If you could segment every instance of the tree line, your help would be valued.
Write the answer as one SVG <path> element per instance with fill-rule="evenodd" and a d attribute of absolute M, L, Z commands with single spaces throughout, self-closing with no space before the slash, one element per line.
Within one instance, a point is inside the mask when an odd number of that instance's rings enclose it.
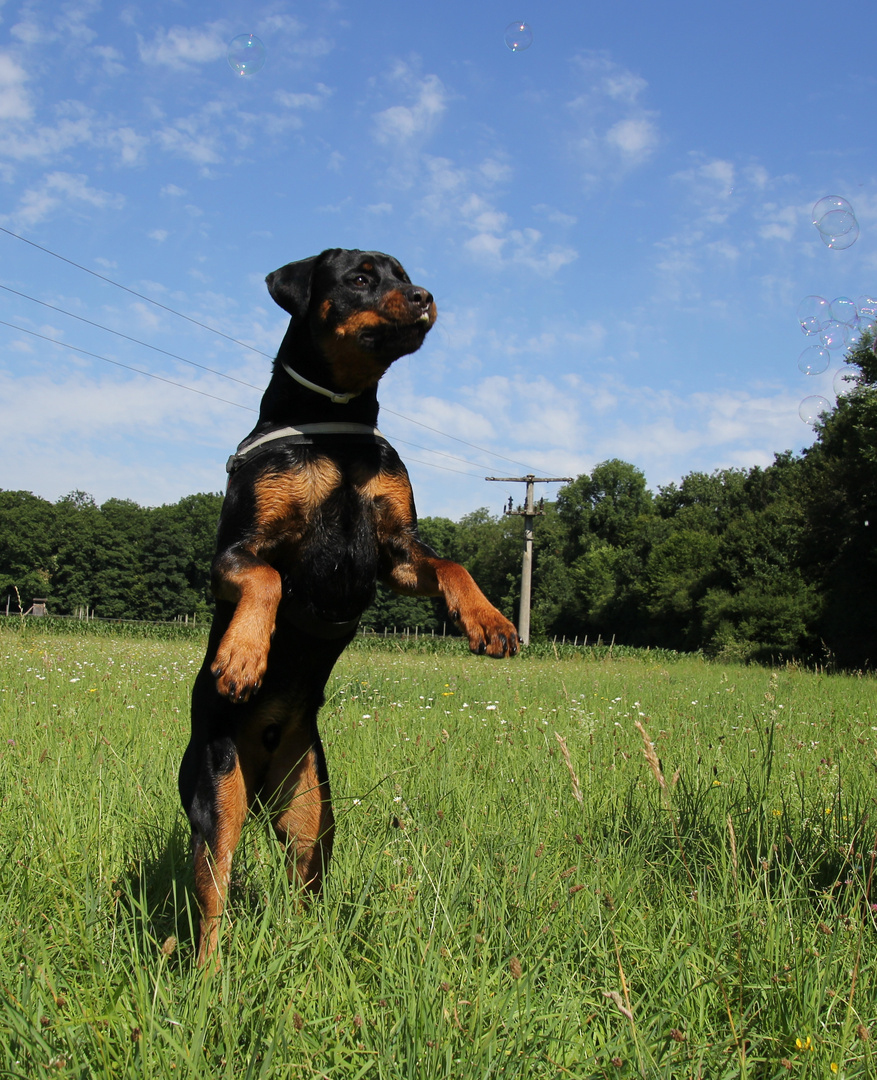
<path fill-rule="evenodd" d="M 781 453 L 769 467 L 695 472 L 652 493 L 638 467 L 619 459 L 604 462 L 560 489 L 554 502 L 546 501 L 535 528 L 531 635 L 613 638 L 623 644 L 694 650 L 741 659 L 796 658 L 857 668 L 873 666 L 877 657 L 877 359 L 867 335 L 848 355 L 847 390 L 817 423 L 815 443 L 800 454 Z M 221 494 L 193 494 L 172 505 L 149 508 L 114 498 L 98 506 L 89 495 L 76 491 L 53 504 L 28 492 L 0 490 L 0 597 L 13 596 L 12 609 L 44 597 L 52 614 L 74 614 L 85 607 L 104 618 L 167 620 L 190 614 L 206 618 L 211 611 L 210 568 Z M 523 522 L 518 515 L 494 515 L 482 507 L 456 522 L 438 516 L 421 519 L 421 535 L 436 551 L 465 565 L 493 601 L 514 618 L 518 609 Z M 448 617 L 439 602 L 398 596 L 382 588 L 362 624 L 375 629 L 413 627 L 441 633 Z"/>

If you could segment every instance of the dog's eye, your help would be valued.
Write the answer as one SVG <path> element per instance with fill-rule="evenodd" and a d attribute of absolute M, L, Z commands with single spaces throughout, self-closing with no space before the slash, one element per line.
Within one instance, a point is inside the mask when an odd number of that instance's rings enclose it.
<path fill-rule="evenodd" d="M 361 275 L 357 275 L 352 279 L 351 284 L 358 287 L 366 287 L 369 283 L 369 279 L 365 275 L 359 274 Z"/>

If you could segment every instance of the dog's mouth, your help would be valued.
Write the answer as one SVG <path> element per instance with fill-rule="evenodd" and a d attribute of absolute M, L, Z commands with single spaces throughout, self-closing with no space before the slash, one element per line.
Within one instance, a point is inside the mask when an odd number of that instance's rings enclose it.
<path fill-rule="evenodd" d="M 346 392 L 359 393 L 366 388 L 375 385 L 393 362 L 403 356 L 418 351 L 436 319 L 436 307 L 430 295 L 427 305 L 393 304 L 383 305 L 378 309 L 357 312 L 332 329 L 321 341 L 323 351 L 332 369 L 334 382 Z"/>
<path fill-rule="evenodd" d="M 436 318 L 436 307 L 432 295 L 427 291 L 415 286 L 407 286 L 389 291 L 381 300 L 374 313 L 379 320 L 383 320 L 388 331 L 404 337 L 406 333 L 413 330 L 422 335 L 432 327 Z"/>
<path fill-rule="evenodd" d="M 409 295 L 401 290 L 394 290 L 383 298 L 377 308 L 356 312 L 334 328 L 334 336 L 337 341 L 356 342 L 360 347 L 370 352 L 385 352 L 395 354 L 393 358 L 420 347 L 425 336 L 436 320 L 436 307 L 431 295 L 423 290 L 413 290 Z"/>

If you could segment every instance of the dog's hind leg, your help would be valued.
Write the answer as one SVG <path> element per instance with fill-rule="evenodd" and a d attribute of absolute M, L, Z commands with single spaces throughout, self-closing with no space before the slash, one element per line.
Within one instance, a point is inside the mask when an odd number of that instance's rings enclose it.
<path fill-rule="evenodd" d="M 234 852 L 238 844 L 249 803 L 247 787 L 232 739 L 226 737 L 204 746 L 190 743 L 181 765 L 179 785 L 183 804 L 191 825 L 195 889 L 201 916 L 198 957 L 201 966 L 211 959 L 216 949 L 219 925 L 225 904 Z"/>
<path fill-rule="evenodd" d="M 334 834 L 334 817 L 331 804 L 328 772 L 321 742 L 315 726 L 311 727 L 292 727 L 285 731 L 274 755 L 263 788 L 263 800 L 270 810 L 271 821 L 275 834 L 285 849 L 287 858 L 287 872 L 291 883 L 313 896 L 320 892 L 331 856 Z"/>

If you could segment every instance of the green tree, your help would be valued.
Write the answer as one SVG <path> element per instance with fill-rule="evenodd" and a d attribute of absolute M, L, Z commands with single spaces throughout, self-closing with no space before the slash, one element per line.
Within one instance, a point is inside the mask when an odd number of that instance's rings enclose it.
<path fill-rule="evenodd" d="M 611 459 L 595 466 L 590 475 L 583 475 L 559 490 L 557 501 L 558 514 L 568 529 L 571 542 L 581 550 L 587 550 L 594 536 L 617 548 L 631 537 L 641 515 L 651 513 L 653 508 L 653 497 L 647 487 L 644 474 L 636 466 L 618 459 Z"/>
<path fill-rule="evenodd" d="M 643 587 L 650 640 L 663 646 L 682 650 L 699 648 L 704 643 L 699 604 L 714 580 L 721 541 L 719 534 L 715 531 L 686 524 L 685 515 L 680 512 L 679 520 L 671 519 L 661 538 L 651 547 L 644 570 Z"/>
<path fill-rule="evenodd" d="M 143 545 L 147 511 L 131 500 L 110 499 L 101 505 L 99 518 L 95 528 L 95 544 L 91 572 L 92 604 L 98 616 L 105 618 L 144 618 L 146 594 L 143 570 Z"/>
<path fill-rule="evenodd" d="M 566 633 L 586 633 L 593 637 L 600 635 L 632 643 L 642 641 L 646 635 L 642 614 L 642 579 L 644 564 L 651 540 L 654 503 L 642 471 L 631 464 L 615 458 L 596 465 L 590 475 L 583 475 L 561 489 L 557 499 L 557 514 L 566 531 L 566 558 L 572 590 L 566 592 L 565 607 L 558 615 L 557 625 L 562 625 Z"/>
<path fill-rule="evenodd" d="M 52 504 L 26 491 L 0 490 L 0 600 L 5 611 L 7 597 L 11 597 L 10 610 L 18 610 L 17 587 L 23 610 L 27 610 L 35 597 L 52 599 L 52 573 L 54 565 L 52 540 L 55 512 Z"/>
<path fill-rule="evenodd" d="M 143 558 L 143 574 L 146 593 L 145 617 L 153 620 L 166 621 L 195 612 L 200 599 L 191 588 L 187 575 L 189 560 L 186 531 L 173 506 L 165 505 L 151 508 L 148 513 Z"/>
<path fill-rule="evenodd" d="M 850 393 L 842 395 L 817 426 L 817 442 L 805 452 L 806 502 L 806 541 L 803 545 L 802 562 L 804 573 L 821 595 L 821 607 L 815 629 L 827 648 L 842 666 L 859 667 L 877 664 L 877 488 L 877 357 L 872 348 L 873 335 L 867 334 L 846 359 L 852 374 Z"/>
<path fill-rule="evenodd" d="M 211 566 L 215 551 L 217 527 L 223 500 L 221 493 L 200 493 L 182 498 L 179 502 L 166 508 L 168 518 L 176 524 L 182 559 L 182 573 L 186 580 L 191 606 L 185 609 L 182 614 L 190 612 L 204 618 L 213 610 L 214 600 L 211 589 Z"/>
<path fill-rule="evenodd" d="M 55 505 L 55 515 L 53 543 L 55 555 L 55 569 L 52 582 L 52 596 L 60 614 L 73 614 L 80 608 L 94 606 L 96 592 L 94 580 L 94 569 L 98 561 L 97 555 L 101 530 L 100 512 L 92 496 L 77 489 L 62 498 Z"/>

